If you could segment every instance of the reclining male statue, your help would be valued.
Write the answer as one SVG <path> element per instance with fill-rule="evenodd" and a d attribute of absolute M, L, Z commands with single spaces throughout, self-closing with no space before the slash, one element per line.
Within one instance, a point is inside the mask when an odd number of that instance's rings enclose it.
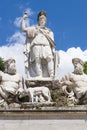
<path fill-rule="evenodd" d="M 22 80 L 22 76 L 16 73 L 15 60 L 11 58 L 9 59 L 4 62 L 5 66 L 5 71 L 4 72 L 0 71 L 0 95 L 2 98 L 3 99 L 7 102 L 11 103 L 12 102 L 17 102 L 16 98 L 15 98 L 18 92 L 22 90 L 23 88 Z"/>
<path fill-rule="evenodd" d="M 62 88 L 64 92 L 68 98 L 68 101 L 72 101 L 72 104 L 83 104 L 87 103 L 87 76 L 83 71 L 83 67 L 84 63 L 81 59 L 77 58 L 73 58 L 72 61 L 72 62 L 74 66 L 74 72 L 72 73 L 67 74 L 63 77 L 61 82 L 62 84 Z"/>

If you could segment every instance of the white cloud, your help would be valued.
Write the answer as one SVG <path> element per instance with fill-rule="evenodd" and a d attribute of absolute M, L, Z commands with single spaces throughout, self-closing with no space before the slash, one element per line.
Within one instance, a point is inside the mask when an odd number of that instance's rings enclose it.
<path fill-rule="evenodd" d="M 87 61 L 87 50 L 83 51 L 79 48 L 81 47 L 74 48 L 73 46 L 73 48 L 69 48 L 66 52 L 61 50 L 59 52 L 60 58 L 60 62 L 58 74 L 59 79 L 63 76 L 65 76 L 63 75 L 69 72 L 73 72 L 72 58 L 76 58 L 77 57 L 83 60 L 83 61 Z"/>
<path fill-rule="evenodd" d="M 19 28 L 21 28 L 21 25 L 22 17 L 17 17 L 14 22 L 14 25 Z M 30 22 L 31 20 L 32 19 L 28 18 L 26 20 L 26 24 L 25 22 L 26 26 L 30 26 Z"/>
<path fill-rule="evenodd" d="M 15 26 L 20 28 L 21 27 L 21 23 L 22 17 L 17 17 L 14 22 L 14 24 Z M 29 8 L 25 9 L 25 10 L 24 14 L 26 12 L 28 15 L 29 16 L 33 15 L 33 11 Z M 32 19 L 28 18 L 26 20 L 26 26 L 30 26 L 30 22 L 31 20 Z"/>
<path fill-rule="evenodd" d="M 15 59 L 16 60 L 17 72 L 21 74 L 25 77 L 24 66 L 24 58 L 23 51 L 24 45 L 23 45 L 25 42 L 25 35 L 24 33 L 16 32 L 11 36 L 11 37 L 7 39 L 8 43 L 9 46 L 4 46 L 0 47 L 0 57 L 5 58 L 3 59 L 7 59 L 11 57 Z M 66 52 L 61 50 L 59 50 L 60 62 L 58 72 L 58 79 L 62 79 L 60 78 L 66 74 L 66 73 L 71 72 L 73 71 L 72 58 L 73 58 L 77 57 L 82 59 L 83 61 L 87 61 L 87 50 L 83 51 L 79 48 L 81 47 L 76 48 L 72 47 L 73 48 L 69 48 Z M 20 26 L 22 18 L 23 17 L 17 17 L 14 22 L 14 23 L 16 27 L 20 27 L 21 25 Z M 33 13 L 31 9 L 29 8 L 28 8 L 24 11 L 28 13 L 28 17 L 29 16 L 31 16 Z M 27 21 L 27 26 L 31 25 L 30 24 L 30 19 L 31 21 L 30 17 L 29 18 Z M 0 16 L 0 20 L 2 19 Z"/>
<path fill-rule="evenodd" d="M 16 64 L 17 72 L 24 76 L 25 78 L 24 69 L 24 61 L 23 48 L 24 46 L 20 44 L 13 44 L 15 45 L 5 46 L 0 47 L 0 57 L 4 58 L 4 60 L 5 60 L 12 57 L 13 58 L 16 60 Z"/>
<path fill-rule="evenodd" d="M 21 25 L 21 23 L 22 17 L 17 17 L 14 22 L 14 24 L 16 27 L 20 27 Z"/>
<path fill-rule="evenodd" d="M 25 42 L 25 34 L 24 33 L 16 32 L 11 36 L 11 37 L 7 39 L 8 43 L 13 44 L 13 43 L 24 44 Z"/>
<path fill-rule="evenodd" d="M 11 36 L 11 37 L 7 39 L 8 43 L 8 44 L 9 45 L 0 47 L 0 57 L 4 58 L 4 60 L 8 59 L 9 58 L 14 58 L 16 60 L 17 72 L 21 74 L 25 77 L 25 73 L 24 70 L 25 72 L 24 67 L 24 54 L 23 53 L 24 49 L 25 37 L 24 33 L 16 32 L 16 33 Z"/>
<path fill-rule="evenodd" d="M 87 50 L 83 51 L 79 48 L 76 48 L 72 47 L 74 48 L 69 48 L 66 52 L 61 50 L 59 50 L 60 60 L 60 62 L 58 72 L 58 79 L 62 79 L 60 78 L 66 74 L 66 73 L 71 72 L 73 71 L 72 58 L 73 58 L 77 57 L 82 59 L 83 61 L 87 61 Z M 22 44 L 15 43 L 13 46 L 13 44 L 9 46 L 4 46 L 0 47 L 0 57 L 4 57 L 2 58 L 7 59 L 11 57 L 15 59 L 16 60 L 17 72 L 23 75 L 23 77 L 25 77 L 24 62 L 24 57 L 23 53 L 24 45 Z"/>
<path fill-rule="evenodd" d="M 25 11 L 28 15 L 29 16 L 33 15 L 33 10 L 32 12 L 31 8 L 27 8 Z"/>
<path fill-rule="evenodd" d="M 21 25 L 22 17 L 17 17 L 14 22 L 14 25 L 19 28 L 21 28 Z M 30 26 L 30 19 L 28 17 L 26 20 L 26 26 Z"/>
<path fill-rule="evenodd" d="M 4 60 L 5 60 L 12 57 L 13 58 L 16 60 L 17 72 L 21 74 L 25 77 L 24 62 L 24 53 L 23 55 L 24 46 L 23 44 L 25 43 L 26 39 L 25 33 L 21 33 L 18 31 L 19 32 L 15 32 L 12 36 L 7 39 L 8 44 L 9 45 L 0 47 L 0 57 L 4 58 Z M 22 17 L 17 17 L 14 22 L 14 24 L 15 26 L 20 28 L 21 27 L 21 23 Z M 30 8 L 28 8 L 24 11 L 28 13 L 28 16 L 30 16 L 34 13 L 33 12 Z M 27 19 L 26 23 L 28 27 L 30 24 L 30 19 L 31 18 Z M 1 21 L 1 16 L 0 19 Z"/>

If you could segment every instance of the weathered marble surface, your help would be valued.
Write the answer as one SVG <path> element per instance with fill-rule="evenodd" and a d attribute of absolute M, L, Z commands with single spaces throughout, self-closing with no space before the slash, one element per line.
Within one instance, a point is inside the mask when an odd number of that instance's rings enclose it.
<path fill-rule="evenodd" d="M 6 102 L 8 103 L 13 102 L 18 102 L 17 98 L 16 97 L 19 91 L 21 91 L 23 88 L 22 80 L 22 76 L 16 72 L 15 60 L 11 58 L 7 60 L 6 60 L 4 64 L 5 64 L 5 71 L 4 72 L 0 71 L 0 78 L 1 76 L 0 85 L 0 94 L 2 98 L 2 100 L 0 102 L 1 103 L 5 101 Z M 4 98 L 4 101 L 3 100 Z"/>
<path fill-rule="evenodd" d="M 32 103 L 32 107 L 33 106 L 34 106 L 33 104 L 35 103 L 39 104 L 44 105 L 48 103 L 49 106 L 51 103 L 51 95 L 50 91 L 48 87 L 44 86 L 45 85 L 44 83 L 42 87 L 40 84 L 37 85 L 34 80 L 35 87 L 32 88 L 32 87 L 31 83 L 30 86 L 26 86 L 28 87 L 24 89 L 24 84 L 22 76 L 16 73 L 15 60 L 13 59 L 9 59 L 4 62 L 5 66 L 5 70 L 4 72 L 0 71 L 0 92 L 1 98 L 0 103 L 0 107 L 3 108 L 5 107 L 6 109 L 10 107 L 14 107 L 13 106 L 15 107 L 13 108 L 18 107 L 20 108 L 21 106 L 20 104 L 24 102 L 28 102 Z"/>
<path fill-rule="evenodd" d="M 22 118 L 13 120 L 15 119 L 12 118 L 8 119 L 10 120 L 3 118 L 5 119 L 0 118 L 0 130 L 20 130 L 18 129 L 25 130 L 48 130 L 48 129 L 52 130 L 56 129 L 54 130 L 87 130 L 87 119 L 68 119 L 70 118 L 66 119 L 62 119 L 60 118 L 54 119 L 50 118 L 52 119 L 46 119 L 48 118 L 42 119 L 43 118 L 39 119 L 32 119 L 32 121 L 29 117 L 26 119 Z"/>
<path fill-rule="evenodd" d="M 43 80 L 25 80 L 25 83 L 27 88 L 30 87 L 42 86 L 46 86 L 47 87 L 51 90 L 52 89 L 54 89 L 59 88 L 57 87 L 62 85 L 60 83 L 59 80 L 54 80 L 48 79 L 50 80 L 46 79 L 48 80 L 45 79 Z"/>
<path fill-rule="evenodd" d="M 24 130 L 26 127 L 26 130 L 39 130 L 44 129 L 49 130 L 47 129 L 54 130 L 52 129 L 59 130 L 68 130 L 66 129 L 73 130 L 86 130 L 87 128 L 87 106 L 85 106 L 81 105 L 80 107 L 76 106 L 77 107 L 66 107 L 52 108 L 50 111 L 50 108 L 45 109 L 44 107 L 43 110 L 37 110 L 37 111 L 33 109 L 33 111 L 28 109 L 24 110 L 22 109 L 12 109 L 12 108 L 9 110 L 3 109 L 5 110 L 0 110 L 0 130 L 11 130 L 9 129 L 16 130 L 20 130 L 18 129 Z"/>
<path fill-rule="evenodd" d="M 38 13 L 38 25 L 36 26 L 27 27 L 25 26 L 28 15 L 25 13 L 22 19 L 22 32 L 23 30 L 26 34 L 26 42 L 24 51 L 25 57 L 25 69 L 27 76 L 27 78 L 31 78 L 35 79 L 35 77 L 39 79 L 43 78 L 44 77 L 56 78 L 57 77 L 57 73 L 59 61 L 59 55 L 57 51 L 55 51 L 54 35 L 52 31 L 50 29 L 46 28 L 46 23 L 47 19 L 46 16 L 46 12 L 42 11 Z"/>
<path fill-rule="evenodd" d="M 51 101 L 51 94 L 49 88 L 48 88 L 44 86 L 39 86 L 41 87 L 36 87 L 32 88 L 30 87 L 24 90 L 19 94 L 19 98 L 25 97 L 27 95 L 29 98 L 29 102 L 36 103 L 37 103 L 38 106 L 38 103 L 45 103 L 45 102 L 49 104 Z"/>
<path fill-rule="evenodd" d="M 82 60 L 78 58 L 74 58 L 73 60 L 72 58 L 72 62 L 74 66 L 74 71 L 73 73 L 69 73 L 65 75 L 62 79 L 61 84 L 62 82 L 62 88 L 67 97 L 67 101 L 68 105 L 81 104 L 87 104 L 87 76 L 85 73 L 84 75 L 83 68 L 83 62 Z"/>

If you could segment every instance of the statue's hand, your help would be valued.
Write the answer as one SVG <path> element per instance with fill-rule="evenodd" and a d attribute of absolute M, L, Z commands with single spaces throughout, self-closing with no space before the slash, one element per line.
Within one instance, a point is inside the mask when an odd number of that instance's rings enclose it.
<path fill-rule="evenodd" d="M 26 13 L 24 13 L 23 18 L 25 21 L 28 17 L 28 14 Z"/>

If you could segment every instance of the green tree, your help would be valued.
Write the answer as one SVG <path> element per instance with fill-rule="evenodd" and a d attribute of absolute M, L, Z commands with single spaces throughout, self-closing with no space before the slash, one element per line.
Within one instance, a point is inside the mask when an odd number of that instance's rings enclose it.
<path fill-rule="evenodd" d="M 0 57 L 0 70 L 3 71 L 5 70 L 4 63 L 3 59 Z"/>
<path fill-rule="evenodd" d="M 87 61 L 86 61 L 83 66 L 83 70 L 86 75 L 87 73 Z"/>

